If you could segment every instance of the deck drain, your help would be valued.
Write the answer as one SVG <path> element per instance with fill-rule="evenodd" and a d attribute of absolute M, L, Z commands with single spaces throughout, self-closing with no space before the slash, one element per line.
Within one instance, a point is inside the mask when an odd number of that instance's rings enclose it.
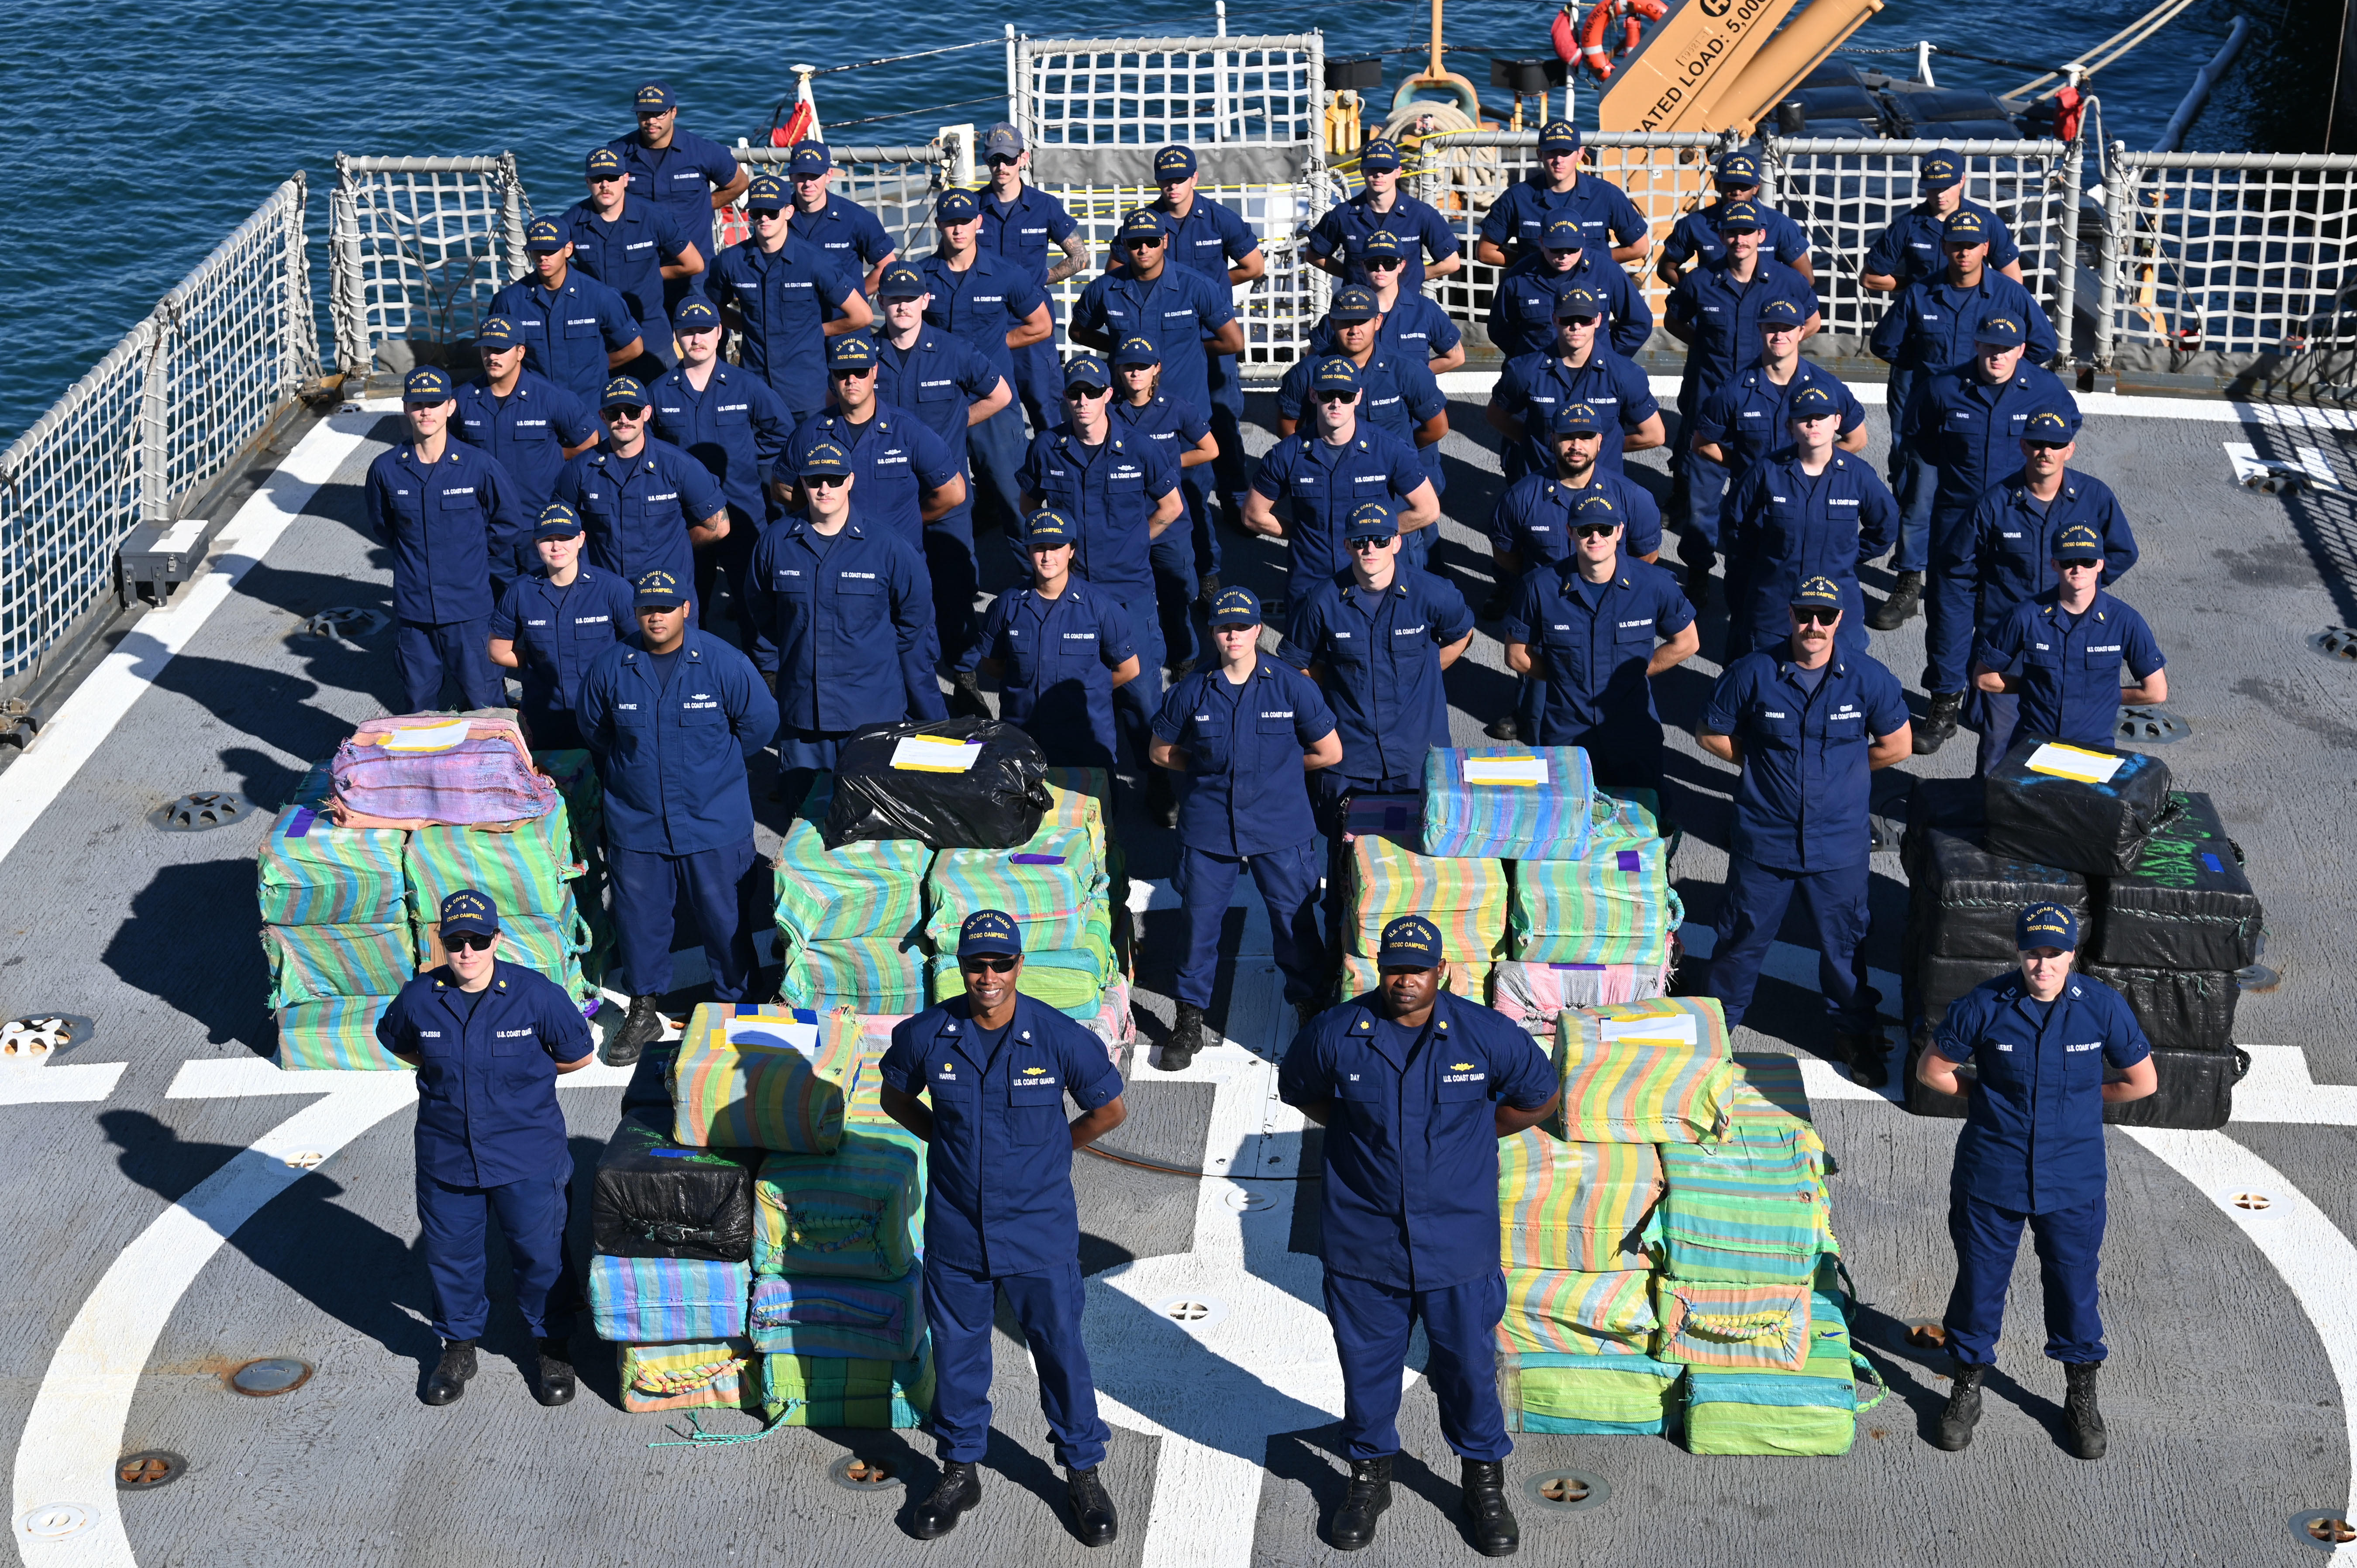
<path fill-rule="evenodd" d="M 313 1170 L 322 1165 L 328 1156 L 320 1151 L 304 1151 L 286 1155 L 285 1163 L 288 1168 Z"/>
<path fill-rule="evenodd" d="M 2340 1546 L 2357 1541 L 2357 1529 L 2343 1511 L 2319 1510 L 2296 1516 L 2289 1522 L 2294 1534 L 2323 1551 L 2333 1552 Z"/>
<path fill-rule="evenodd" d="M 2310 635 L 2306 640 L 2312 650 L 2341 660 L 2357 661 L 2357 628 L 2334 626 Z"/>
<path fill-rule="evenodd" d="M 1193 1294 L 1166 1299 L 1155 1308 L 1158 1316 L 1192 1332 L 1207 1330 L 1223 1320 L 1229 1310 L 1226 1303 L 1208 1294 Z"/>
<path fill-rule="evenodd" d="M 2272 1208 L 2272 1199 L 2269 1195 L 2255 1192 L 2240 1192 L 2233 1195 L 2230 1200 L 2233 1207 L 2247 1211 L 2263 1211 Z"/>
<path fill-rule="evenodd" d="M 1225 1195 L 1225 1203 L 1232 1209 L 1244 1212 L 1253 1212 L 1265 1210 L 1273 1207 L 1275 1200 L 1265 1192 L 1242 1188 L 1233 1188 Z"/>
<path fill-rule="evenodd" d="M 252 1397 L 271 1397 L 289 1391 L 305 1384 L 313 1374 L 313 1368 L 307 1362 L 293 1358 L 268 1358 L 247 1362 L 230 1374 L 227 1384 L 231 1391 Z"/>
<path fill-rule="evenodd" d="M 71 1503 L 49 1503 L 34 1508 L 18 1516 L 17 1526 L 21 1536 L 32 1541 L 56 1541 L 76 1535 L 96 1522 L 98 1516 L 94 1510 Z"/>
<path fill-rule="evenodd" d="M 0 1061 L 37 1062 L 71 1044 L 75 1036 L 74 1021 L 60 1015 L 13 1020 L 0 1026 Z"/>
<path fill-rule="evenodd" d="M 2276 991 L 2282 983 L 2282 976 L 2278 971 L 2261 963 L 2255 963 L 2235 972 L 2238 989 L 2242 993 L 2263 993 Z"/>
<path fill-rule="evenodd" d="M 2126 706 L 2118 709 L 2115 739 L 2119 744 L 2150 745 L 2162 744 L 2180 739 L 2190 733 L 2190 725 L 2181 718 L 2147 706 Z"/>
<path fill-rule="evenodd" d="M 829 1469 L 830 1479 L 838 1486 L 858 1492 L 873 1492 L 904 1484 L 903 1478 L 885 1461 L 846 1455 L 834 1463 Z"/>
<path fill-rule="evenodd" d="M 1609 1482 L 1590 1473 L 1565 1470 L 1533 1476 L 1523 1483 L 1527 1498 L 1540 1509 L 1556 1513 L 1584 1510 L 1601 1504 L 1612 1494 Z"/>
<path fill-rule="evenodd" d="M 220 827 L 244 820 L 253 808 L 243 797 L 234 791 L 206 791 L 189 793 L 148 814 L 150 822 L 166 832 L 196 832 Z"/>
<path fill-rule="evenodd" d="M 390 622 L 385 615 L 374 609 L 361 607 L 339 607 L 319 612 L 304 620 L 302 630 L 305 635 L 350 640 L 382 630 Z"/>
<path fill-rule="evenodd" d="M 181 1456 L 169 1451 L 151 1450 L 126 1455 L 117 1461 L 116 1482 L 118 1490 L 137 1491 L 155 1489 L 179 1478 L 186 1472 L 187 1461 Z"/>

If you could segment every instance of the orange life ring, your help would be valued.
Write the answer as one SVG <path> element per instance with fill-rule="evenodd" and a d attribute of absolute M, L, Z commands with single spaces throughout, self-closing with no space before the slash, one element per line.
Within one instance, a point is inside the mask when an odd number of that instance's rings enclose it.
<path fill-rule="evenodd" d="M 1611 61 L 1603 46 L 1604 32 L 1615 8 L 1614 0 L 1598 0 L 1598 4 L 1590 10 L 1579 35 L 1580 51 L 1586 65 L 1599 81 L 1609 81 L 1613 69 Z"/>
<path fill-rule="evenodd" d="M 1551 25 L 1551 39 L 1558 58 L 1567 63 L 1576 63 L 1580 57 L 1572 0 L 1566 0 Z"/>

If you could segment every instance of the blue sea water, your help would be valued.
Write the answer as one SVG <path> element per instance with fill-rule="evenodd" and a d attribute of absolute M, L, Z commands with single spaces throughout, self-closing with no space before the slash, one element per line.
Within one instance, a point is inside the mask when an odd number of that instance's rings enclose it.
<path fill-rule="evenodd" d="M 297 167 L 310 172 L 314 231 L 322 235 L 334 154 L 518 154 L 535 205 L 547 209 L 578 199 L 581 156 L 631 126 L 630 92 L 641 80 L 665 79 L 682 97 L 681 124 L 726 143 L 763 137 L 797 61 L 823 66 L 996 37 L 1009 19 L 1035 37 L 1211 33 L 1211 0 L 1132 0 L 1118 7 L 1039 0 L 1017 12 L 963 0 L 919 7 L 824 3 L 788 7 L 599 6 L 526 0 L 424 8 L 374 0 L 281 9 L 224 0 L 150 0 L 136 5 L 27 0 L 16 9 L 0 70 L 0 97 L 22 132 L 0 164 L 0 438 L 13 437 L 153 306 L 154 302 Z M 952 103 L 1004 94 L 1004 51 L 993 46 L 820 79 L 821 113 L 841 141 L 923 140 L 940 124 L 998 119 L 1003 103 Z M 2054 63 L 2121 28 L 2150 0 L 2095 0 L 2073 6 L 2001 6 L 1989 0 L 1893 0 L 1852 42 L 1860 48 L 1907 48 L 1921 36 L 1958 49 Z M 2149 145 L 2235 9 L 2233 0 L 2200 0 L 2162 36 L 2100 81 L 2107 136 Z M 1324 27 L 1329 55 L 1373 52 L 1428 36 L 1423 0 L 1366 0 L 1346 6 L 1234 0 L 1229 32 L 1275 34 Z M 1488 55 L 1544 56 L 1554 5 L 1506 0 L 1453 0 L 1447 24 L 1455 68 L 1486 84 Z M 2201 119 L 2189 146 L 2248 146 L 2236 85 Z M 2019 71 L 1942 60 L 1941 85 L 2008 88 L 2025 79 Z M 1387 59 L 1387 89 L 1424 63 L 1421 51 Z M 2260 16 L 2262 34 L 2239 72 L 2256 72 L 2274 24 Z M 1904 57 L 1872 62 L 1903 73 Z"/>

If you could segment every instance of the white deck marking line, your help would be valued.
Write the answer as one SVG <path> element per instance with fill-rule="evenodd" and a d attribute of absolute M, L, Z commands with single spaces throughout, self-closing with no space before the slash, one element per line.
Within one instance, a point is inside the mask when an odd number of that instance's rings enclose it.
<path fill-rule="evenodd" d="M 53 1064 L 46 1056 L 28 1062 L 14 1062 L 0 1066 L 0 1105 L 103 1101 L 112 1094 L 128 1063 L 81 1063 Z"/>
<path fill-rule="evenodd" d="M 145 693 L 171 658 L 184 650 L 212 613 L 222 605 L 379 421 L 374 414 L 342 414 L 313 426 L 267 480 L 247 499 L 222 532 L 221 540 L 232 547 L 214 560 L 209 572 L 181 590 L 179 602 L 144 615 L 122 643 L 70 695 L 19 758 L 0 778 L 0 860 L 4 860 Z"/>

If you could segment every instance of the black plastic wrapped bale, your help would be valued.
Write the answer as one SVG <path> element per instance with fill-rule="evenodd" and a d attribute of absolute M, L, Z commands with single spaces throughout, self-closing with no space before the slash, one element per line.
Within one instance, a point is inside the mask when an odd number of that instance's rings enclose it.
<path fill-rule="evenodd" d="M 2224 1053 L 2155 1050 L 2152 1058 L 2158 1079 L 2158 1091 L 2141 1100 L 2105 1106 L 2104 1119 L 2109 1124 L 2179 1130 L 2214 1130 L 2223 1126 L 2232 1115 L 2232 1088 L 2249 1070 L 2250 1056 L 2236 1048 Z"/>
<path fill-rule="evenodd" d="M 1905 1108 L 1912 1114 L 1932 1118 L 1963 1119 L 1969 1110 L 1965 1094 L 1951 1095 L 1937 1091 L 1921 1083 L 1917 1076 L 1920 1060 L 1933 1040 L 1932 1029 L 1927 1027 L 1917 1030 L 1910 1038 L 1904 1069 Z M 1958 1074 L 1959 1086 L 1968 1090 L 1975 1072 L 1972 1062 L 1961 1065 Z"/>
<path fill-rule="evenodd" d="M 678 1052 L 677 1041 L 646 1046 L 622 1094 L 621 1110 L 626 1113 L 641 1107 L 658 1110 L 668 1115 L 673 1102 L 668 1079 Z"/>
<path fill-rule="evenodd" d="M 2021 909 L 2034 903 L 2052 902 L 2072 909 L 2084 929 L 2093 903 L 2088 881 L 2079 873 L 1991 853 L 1967 833 L 1935 828 L 1925 834 L 1917 866 L 1910 867 L 1910 925 L 1919 928 L 1922 952 L 1955 959 L 1990 959 L 2010 967 L 2017 958 L 2016 920 Z"/>
<path fill-rule="evenodd" d="M 1911 883 L 1920 879 L 1922 855 L 1934 829 L 1960 832 L 1977 841 L 1986 824 L 1986 789 L 1978 779 L 1917 779 L 1910 794 L 1907 821 L 1900 843 L 1901 865 Z"/>
<path fill-rule="evenodd" d="M 1916 1015 L 1927 1026 L 1937 1027 L 1948 1008 L 1985 981 L 2018 971 L 2018 957 L 1999 960 L 1987 958 L 1955 958 L 1935 952 L 1921 951 L 1916 957 Z"/>
<path fill-rule="evenodd" d="M 2169 770 L 2166 763 L 2149 755 L 2052 742 L 2032 737 L 2017 741 L 1986 779 L 1985 845 L 1993 853 L 2103 877 L 2120 875 L 2134 868 L 2147 841 L 2171 811 Z M 2099 780 L 2084 775 L 2109 773 Z"/>
<path fill-rule="evenodd" d="M 2233 1026 L 2241 988 L 2233 972 L 2140 969 L 2088 963 L 2083 972 L 2120 991 L 2155 1049 L 2222 1053 L 2233 1048 Z"/>
<path fill-rule="evenodd" d="M 985 719 L 956 718 L 876 726 L 861 731 L 842 746 L 823 834 L 828 849 L 866 839 L 917 839 L 934 848 L 1013 848 L 1030 840 L 1053 802 L 1045 784 L 1045 759 L 1037 743 L 1017 727 Z"/>
<path fill-rule="evenodd" d="M 751 1254 L 754 1175 L 763 1151 L 681 1147 L 671 1139 L 671 1112 L 649 1107 L 627 1112 L 600 1157 L 596 1170 L 592 1235 L 597 1253 L 613 1257 L 747 1262 Z"/>
<path fill-rule="evenodd" d="M 2110 879 L 2103 900 L 2104 915 L 2093 950 L 2102 963 L 2126 968 L 2234 971 L 2255 963 L 2265 915 L 2244 871 L 2239 848 L 2232 843 L 2209 795 L 2177 791 L 2170 798 L 2176 812 L 2149 836 L 2132 870 Z"/>

